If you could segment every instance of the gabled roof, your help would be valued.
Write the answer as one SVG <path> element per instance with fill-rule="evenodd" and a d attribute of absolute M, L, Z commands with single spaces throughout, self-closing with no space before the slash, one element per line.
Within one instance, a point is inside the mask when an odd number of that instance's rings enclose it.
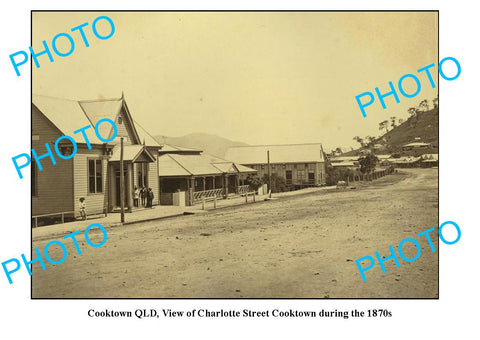
<path fill-rule="evenodd" d="M 212 155 L 206 154 L 167 154 L 159 155 L 159 163 L 158 172 L 160 177 L 177 176 L 191 176 L 214 175 L 221 175 L 226 173 L 251 172 L 256 172 L 256 170 L 222 159 Z"/>
<path fill-rule="evenodd" d="M 95 126 L 100 119 L 108 118 L 117 123 L 117 118 L 123 107 L 126 118 L 133 130 L 134 140 L 132 142 L 141 144 L 145 141 L 146 146 L 154 146 L 159 148 L 160 144 L 132 119 L 124 98 L 93 100 L 84 100 L 80 101 L 36 95 L 32 95 L 32 104 L 37 107 L 44 116 L 65 135 L 69 135 L 78 143 L 84 143 L 84 139 L 81 133 L 73 134 L 73 132 L 87 125 L 93 126 L 85 131 L 91 144 L 103 144 L 103 142 L 97 138 L 94 129 Z M 110 124 L 101 124 L 99 127 L 99 134 L 105 138 L 110 135 L 113 130 Z M 115 141 L 110 142 L 115 144 Z"/>
<path fill-rule="evenodd" d="M 324 162 L 324 153 L 321 143 L 312 143 L 310 144 L 299 144 L 277 145 L 266 145 L 248 146 L 230 147 L 227 151 L 225 157 L 237 163 L 244 164 L 267 164 L 267 150 L 270 154 L 270 163 L 301 163 Z"/>
<path fill-rule="evenodd" d="M 247 167 L 237 163 L 234 163 L 234 164 L 237 169 L 239 173 L 252 173 L 257 172 L 257 170 Z"/>
<path fill-rule="evenodd" d="M 117 99 L 106 100 L 86 101 L 79 101 L 79 104 L 91 122 L 94 127 L 100 119 L 108 118 L 115 122 L 117 121 L 117 117 L 122 107 L 123 100 L 121 98 Z M 99 134 L 102 136 L 109 136 L 113 128 L 108 124 L 100 124 L 99 127 Z"/>
<path fill-rule="evenodd" d="M 153 147 L 159 147 L 160 149 L 161 145 L 144 129 L 144 128 L 135 121 L 134 120 L 135 127 L 137 131 L 140 141 L 141 144 L 145 143 L 146 146 Z"/>
<path fill-rule="evenodd" d="M 149 153 L 144 145 L 128 145 L 124 147 L 124 152 L 123 157 L 124 161 L 133 162 L 137 161 L 155 162 L 155 157 Z M 112 156 L 108 161 L 120 161 L 120 148 L 117 144 L 113 150 Z"/>
<path fill-rule="evenodd" d="M 71 100 L 44 96 L 33 95 L 32 98 L 33 104 L 62 134 L 71 136 L 77 143 L 85 143 L 84 138 L 81 133 L 74 134 L 73 132 L 83 127 L 92 125 L 92 124 L 80 106 L 79 102 Z M 93 126 L 85 131 L 87 137 L 92 144 L 102 144 L 104 143 L 97 138 Z"/>
<path fill-rule="evenodd" d="M 158 166 L 159 176 L 180 176 L 185 175 L 185 171 L 189 175 L 211 175 L 222 174 L 222 172 L 217 168 L 213 166 L 210 160 L 202 155 L 166 154 L 159 156 L 159 168 Z M 177 163 L 177 167 L 173 167 L 171 160 Z"/>

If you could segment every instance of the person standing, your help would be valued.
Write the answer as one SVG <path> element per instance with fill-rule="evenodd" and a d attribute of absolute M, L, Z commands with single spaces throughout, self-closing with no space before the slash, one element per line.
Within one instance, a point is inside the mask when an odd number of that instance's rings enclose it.
<path fill-rule="evenodd" d="M 148 189 L 147 198 L 147 207 L 148 207 L 152 208 L 153 206 L 153 202 L 154 194 L 151 188 Z"/>
<path fill-rule="evenodd" d="M 139 207 L 139 198 L 140 192 L 137 186 L 135 186 L 134 189 L 134 205 L 135 207 Z"/>
<path fill-rule="evenodd" d="M 82 197 L 78 200 L 80 201 L 79 206 L 80 214 L 82 218 L 82 220 L 86 220 L 87 219 L 86 208 L 86 202 L 84 197 Z"/>
<path fill-rule="evenodd" d="M 140 192 L 141 201 L 142 207 L 145 207 L 146 199 L 147 195 L 147 191 L 145 187 L 142 187 L 141 191 Z"/>

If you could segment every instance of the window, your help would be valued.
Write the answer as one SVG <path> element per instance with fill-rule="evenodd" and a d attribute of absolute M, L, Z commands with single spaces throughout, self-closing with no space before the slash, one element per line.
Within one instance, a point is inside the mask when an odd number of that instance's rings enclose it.
<path fill-rule="evenodd" d="M 96 160 L 90 159 L 92 160 L 88 160 L 88 193 L 101 193 L 103 190 L 103 173 L 102 160 Z"/>
<path fill-rule="evenodd" d="M 34 196 L 38 196 L 38 180 L 37 182 L 38 176 L 38 169 L 36 163 L 37 162 L 35 162 L 31 164 L 31 195 Z"/>

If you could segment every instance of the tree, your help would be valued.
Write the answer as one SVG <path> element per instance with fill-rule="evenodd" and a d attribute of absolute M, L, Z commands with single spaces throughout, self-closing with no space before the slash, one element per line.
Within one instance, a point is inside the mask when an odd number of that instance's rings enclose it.
<path fill-rule="evenodd" d="M 363 149 L 364 146 L 364 141 L 361 137 L 357 136 L 356 136 L 352 139 L 354 140 L 360 144 Z"/>
<path fill-rule="evenodd" d="M 384 129 L 386 130 L 386 133 L 388 133 L 388 120 L 385 120 L 380 123 L 379 124 L 379 129 L 380 131 Z"/>
<path fill-rule="evenodd" d="M 337 155 L 341 155 L 343 152 L 342 153 L 342 148 L 341 147 L 337 147 L 335 150 L 335 151 Z"/>
<path fill-rule="evenodd" d="M 286 182 L 285 178 L 280 176 L 275 173 L 271 173 L 271 181 L 272 187 L 271 189 L 272 193 L 275 193 L 287 191 Z M 268 178 L 268 174 L 265 174 L 262 179 L 264 183 L 268 183 L 269 179 Z"/>
<path fill-rule="evenodd" d="M 421 101 L 419 105 L 419 108 L 424 112 L 429 110 L 429 107 L 427 99 L 425 99 Z"/>
<path fill-rule="evenodd" d="M 249 185 L 251 190 L 256 191 L 263 183 L 261 179 L 255 174 L 249 174 L 246 179 L 245 182 Z M 268 178 L 268 175 L 267 176 Z M 268 179 L 267 180 L 268 182 Z"/>
<path fill-rule="evenodd" d="M 432 100 L 434 107 L 434 108 L 438 108 L 438 96 L 436 97 Z"/>
<path fill-rule="evenodd" d="M 330 186 L 331 185 L 336 185 L 339 181 L 343 180 L 347 180 L 348 177 L 352 177 L 355 173 L 352 169 L 346 168 L 337 168 L 330 166 L 326 168 L 326 184 Z"/>
<path fill-rule="evenodd" d="M 360 172 L 364 174 L 368 174 L 374 171 L 377 163 L 378 162 L 378 158 L 373 154 L 369 154 L 359 159 L 360 168 Z"/>
<path fill-rule="evenodd" d="M 396 118 L 397 117 L 393 116 L 391 118 L 390 116 L 391 123 L 391 127 L 394 128 L 397 126 L 396 123 Z"/>
<path fill-rule="evenodd" d="M 414 107 L 408 109 L 408 112 L 412 118 L 413 117 L 417 114 L 417 109 Z"/>
<path fill-rule="evenodd" d="M 371 136 L 367 136 L 363 139 L 367 142 L 366 143 L 365 142 L 366 146 L 370 146 L 374 143 L 375 139 L 376 138 Z"/>
<path fill-rule="evenodd" d="M 399 119 L 398 120 L 398 125 L 399 125 L 403 124 L 405 120 L 401 118 Z"/>

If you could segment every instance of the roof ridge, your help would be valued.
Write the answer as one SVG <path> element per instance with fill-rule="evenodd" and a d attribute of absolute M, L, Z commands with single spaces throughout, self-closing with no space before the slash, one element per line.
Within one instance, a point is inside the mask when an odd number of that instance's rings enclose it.
<path fill-rule="evenodd" d="M 37 97 L 41 97 L 54 99 L 65 100 L 69 101 L 78 102 L 78 100 L 67 98 L 57 97 L 53 96 L 43 95 L 32 93 L 32 97 L 36 96 Z"/>
<path fill-rule="evenodd" d="M 120 101 L 123 99 L 121 98 L 105 98 L 103 99 L 98 99 L 82 100 L 78 100 L 79 103 L 89 103 L 96 102 L 113 101 Z"/>

